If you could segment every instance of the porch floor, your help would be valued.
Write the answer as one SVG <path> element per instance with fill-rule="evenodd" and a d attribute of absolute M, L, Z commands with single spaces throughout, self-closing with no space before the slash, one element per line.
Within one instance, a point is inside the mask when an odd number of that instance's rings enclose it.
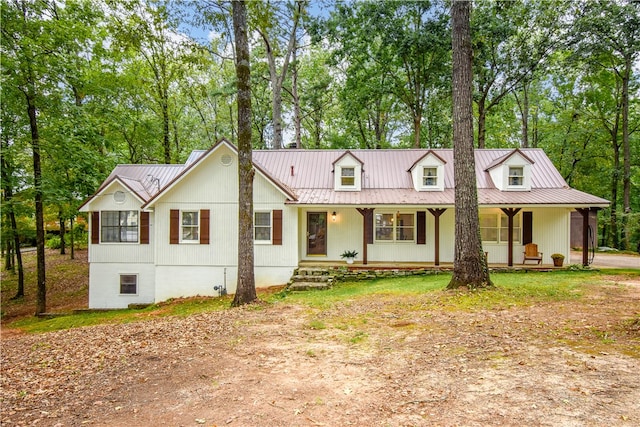
<path fill-rule="evenodd" d="M 369 262 L 366 264 L 356 261 L 352 264 L 348 264 L 344 261 L 330 261 L 304 260 L 299 262 L 299 267 L 306 268 L 311 268 L 315 267 L 324 268 L 338 268 L 345 267 L 349 270 L 414 270 L 419 269 L 436 270 L 453 270 L 453 263 L 441 263 L 437 266 L 432 262 Z M 488 268 L 495 271 L 504 270 L 542 271 L 558 270 L 565 267 L 556 267 L 552 264 L 536 264 L 532 263 L 522 264 L 518 264 L 514 263 L 511 267 L 504 263 L 489 263 Z"/>

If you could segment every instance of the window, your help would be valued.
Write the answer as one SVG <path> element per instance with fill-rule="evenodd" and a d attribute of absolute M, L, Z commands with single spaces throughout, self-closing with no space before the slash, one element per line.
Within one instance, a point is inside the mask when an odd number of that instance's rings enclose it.
<path fill-rule="evenodd" d="M 254 212 L 254 240 L 257 242 L 271 242 L 271 212 Z"/>
<path fill-rule="evenodd" d="M 509 167 L 509 178 L 508 185 L 511 186 L 523 186 L 524 184 L 524 168 L 522 167 Z"/>
<path fill-rule="evenodd" d="M 181 240 L 184 242 L 191 242 L 189 241 L 199 242 L 199 211 L 181 211 L 182 218 L 181 223 Z"/>
<path fill-rule="evenodd" d="M 403 213 L 397 212 L 396 214 L 390 213 L 377 213 L 375 216 L 375 239 L 379 241 L 414 241 L 415 229 L 415 215 L 412 213 Z"/>
<path fill-rule="evenodd" d="M 342 167 L 341 170 L 341 185 L 344 186 L 354 186 L 355 184 L 355 168 L 353 167 Z"/>
<path fill-rule="evenodd" d="M 438 186 L 437 168 L 438 167 L 424 167 L 423 170 L 423 186 Z"/>
<path fill-rule="evenodd" d="M 482 241 L 487 242 L 505 243 L 508 242 L 508 217 L 503 213 L 499 214 L 480 214 L 479 218 L 481 235 Z M 521 222 L 520 215 L 515 215 L 513 218 L 513 237 L 514 243 L 521 243 Z"/>
<path fill-rule="evenodd" d="M 138 242 L 138 211 L 102 211 L 101 230 L 101 242 L 125 242 L 134 243 Z"/>
<path fill-rule="evenodd" d="M 120 274 L 120 294 L 137 294 L 137 275 L 133 274 Z"/>

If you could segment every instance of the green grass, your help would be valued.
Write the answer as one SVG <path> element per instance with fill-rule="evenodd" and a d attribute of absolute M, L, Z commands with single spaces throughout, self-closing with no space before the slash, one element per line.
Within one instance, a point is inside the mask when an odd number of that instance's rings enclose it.
<path fill-rule="evenodd" d="M 339 306 L 357 304 L 372 300 L 391 304 L 389 310 L 416 311 L 441 310 L 450 311 L 464 310 L 469 311 L 526 306 L 545 301 L 562 301 L 580 298 L 586 287 L 602 283 L 601 273 L 593 271 L 558 271 L 554 272 L 495 273 L 490 276 L 496 287 L 490 289 L 469 292 L 455 291 L 444 291 L 451 275 L 445 274 L 382 279 L 367 281 L 337 283 L 332 289 L 326 291 L 288 292 L 260 292 L 259 297 L 268 304 L 279 304 L 283 303 L 303 305 L 315 310 L 329 310 Z M 199 297 L 169 301 L 140 309 L 83 312 L 46 319 L 27 317 L 5 325 L 31 334 L 108 323 L 126 323 L 168 316 L 187 316 L 199 313 L 229 309 L 232 295 L 218 298 Z M 345 329 L 357 327 L 357 323 L 368 321 L 366 315 L 343 320 Z M 327 327 L 324 320 L 316 319 L 307 324 L 310 329 L 323 329 Z M 640 270 L 631 271 L 628 275 L 640 275 Z M 340 319 L 334 318 L 335 326 Z M 605 274 L 612 274 L 611 270 L 607 270 Z M 260 304 L 256 309 L 264 308 Z"/>

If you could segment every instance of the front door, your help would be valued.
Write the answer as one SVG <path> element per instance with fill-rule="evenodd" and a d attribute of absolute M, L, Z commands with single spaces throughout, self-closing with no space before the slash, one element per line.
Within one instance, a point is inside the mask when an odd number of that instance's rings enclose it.
<path fill-rule="evenodd" d="M 326 236 L 327 228 L 327 212 L 307 212 L 307 255 L 327 255 L 327 234 Z"/>

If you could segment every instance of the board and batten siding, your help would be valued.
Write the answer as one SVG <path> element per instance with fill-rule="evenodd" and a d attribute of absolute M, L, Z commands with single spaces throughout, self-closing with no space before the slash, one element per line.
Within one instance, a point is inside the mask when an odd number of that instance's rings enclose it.
<path fill-rule="evenodd" d="M 233 152 L 223 145 L 194 168 L 183 182 L 176 183 L 154 206 L 157 221 L 156 238 L 156 300 L 160 300 L 188 295 L 217 295 L 214 287 L 224 283 L 226 270 L 226 285 L 228 292 L 235 292 L 237 272 L 238 222 L 238 179 L 237 158 Z M 282 245 L 254 244 L 254 257 L 256 287 L 286 284 L 297 265 L 297 237 L 295 233 L 297 226 L 296 209 L 285 205 L 286 196 L 260 174 L 256 173 L 254 180 L 254 211 L 282 211 Z M 183 242 L 176 244 L 170 244 L 170 214 L 171 210 L 192 211 L 209 210 L 209 244 Z M 229 155 L 233 160 L 229 165 Z"/>
<path fill-rule="evenodd" d="M 522 227 L 522 212 L 532 212 L 532 243 L 538 244 L 538 250 L 543 253 L 542 264 L 552 264 L 550 255 L 554 253 L 562 253 L 568 260 L 570 249 L 569 243 L 570 221 L 570 208 L 557 208 L 537 207 L 533 208 L 523 207 L 519 213 Z M 483 242 L 483 249 L 488 252 L 488 260 L 490 264 L 497 263 L 508 264 L 508 242 L 495 243 L 491 242 Z M 522 264 L 524 248 L 521 234 L 521 240 L 513 244 L 513 261 L 514 265 Z M 481 208 L 479 213 L 501 213 L 500 208 Z"/>
<path fill-rule="evenodd" d="M 155 219 L 153 213 L 149 213 L 149 244 L 144 244 L 140 243 L 140 239 L 141 203 L 129 190 L 118 183 L 114 182 L 103 192 L 103 196 L 99 197 L 92 201 L 90 207 L 92 212 L 113 211 L 138 211 L 139 233 L 137 243 L 128 242 L 124 243 L 111 243 L 111 242 L 95 244 L 91 243 L 91 237 L 89 240 L 89 263 L 112 263 L 139 264 L 154 263 L 153 235 Z M 120 203 L 116 203 L 111 195 L 117 191 L 122 191 L 126 194 L 124 202 Z M 90 230 L 94 227 L 90 224 Z M 100 226 L 97 231 L 100 232 Z"/>

